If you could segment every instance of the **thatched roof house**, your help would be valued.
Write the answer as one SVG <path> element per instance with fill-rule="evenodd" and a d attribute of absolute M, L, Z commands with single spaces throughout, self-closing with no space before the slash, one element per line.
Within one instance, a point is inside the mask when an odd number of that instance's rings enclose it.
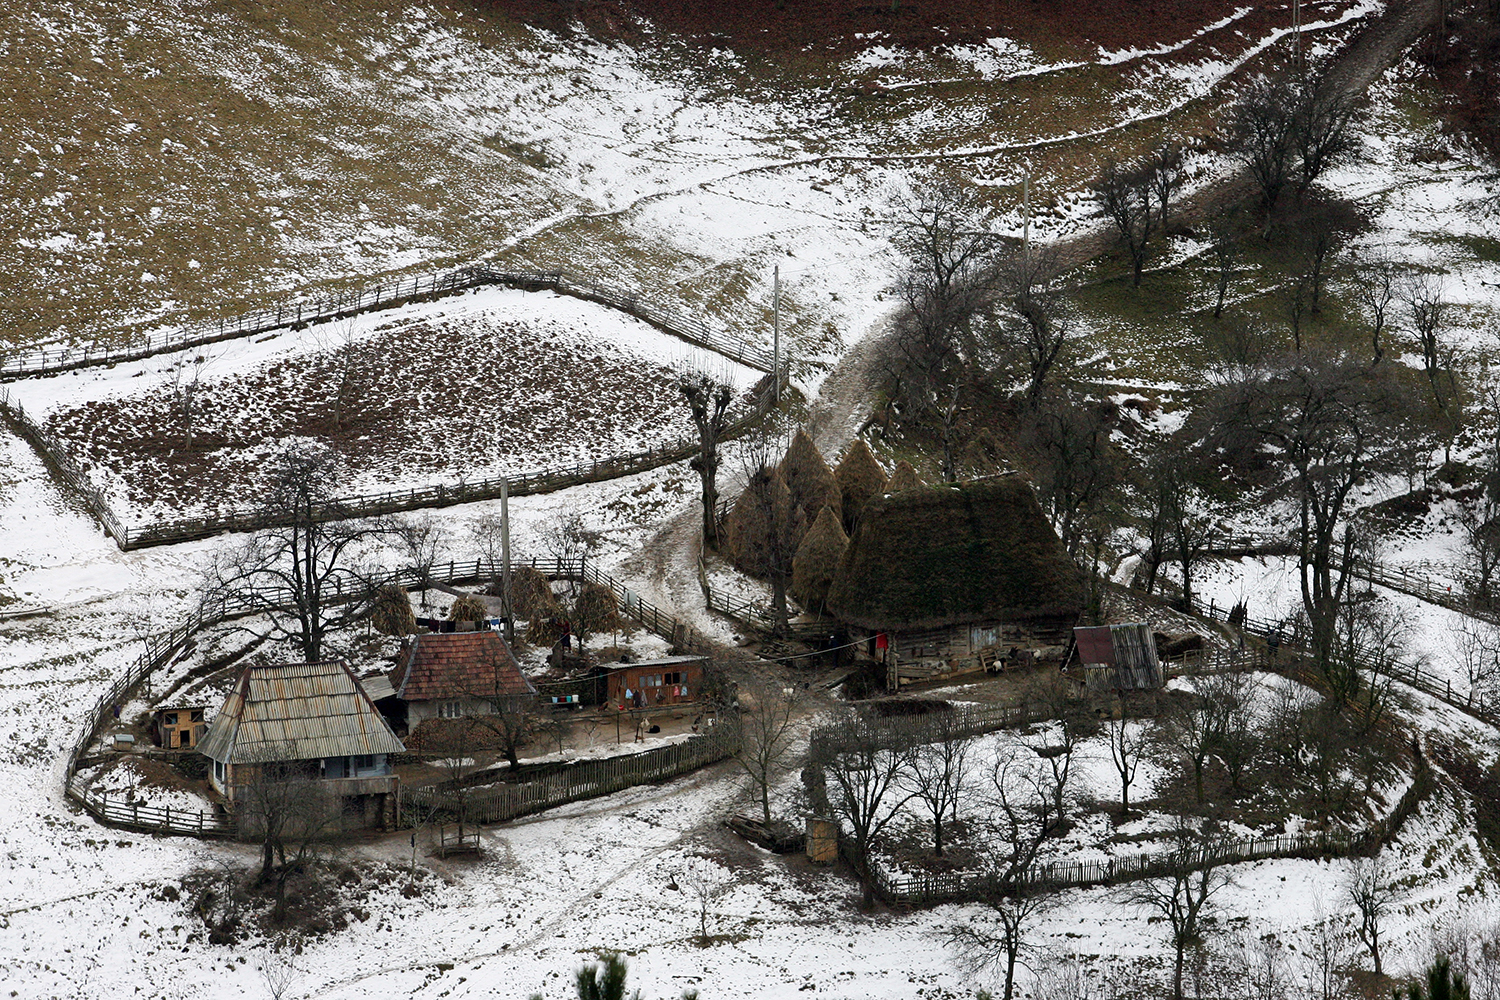
<path fill-rule="evenodd" d="M 1082 609 L 1084 597 L 1081 576 L 1037 503 L 1030 484 L 1020 476 L 1010 475 L 886 494 L 869 500 L 827 596 L 828 610 L 848 625 L 885 636 L 887 657 L 923 665 L 915 674 L 939 675 L 982 666 L 993 668 L 1012 651 L 1063 642 Z"/>

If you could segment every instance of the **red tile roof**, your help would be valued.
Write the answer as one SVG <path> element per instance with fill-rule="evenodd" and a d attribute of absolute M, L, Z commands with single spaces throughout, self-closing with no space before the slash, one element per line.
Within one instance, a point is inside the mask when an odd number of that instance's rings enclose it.
<path fill-rule="evenodd" d="M 408 702 L 467 697 L 481 698 L 531 696 L 536 690 L 523 676 L 511 652 L 497 631 L 480 631 L 420 635 L 412 637 L 402 652 L 391 678 L 397 697 Z"/>

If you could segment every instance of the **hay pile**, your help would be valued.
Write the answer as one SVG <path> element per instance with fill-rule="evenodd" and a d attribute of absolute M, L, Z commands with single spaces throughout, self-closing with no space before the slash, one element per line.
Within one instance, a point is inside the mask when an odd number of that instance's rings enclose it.
<path fill-rule="evenodd" d="M 849 542 L 840 520 L 829 507 L 825 507 L 797 550 L 794 561 L 791 592 L 794 598 L 805 611 L 820 615 L 825 606 L 830 586 L 841 564 Z"/>
<path fill-rule="evenodd" d="M 585 583 L 573 608 L 572 620 L 575 632 L 581 637 L 590 635 L 623 631 L 626 625 L 620 614 L 614 593 L 606 586 L 595 583 Z"/>
<path fill-rule="evenodd" d="M 843 523 L 846 531 L 853 532 L 864 505 L 870 498 L 884 492 L 888 477 L 864 440 L 856 438 L 837 466 L 834 475 L 842 495 Z"/>
<path fill-rule="evenodd" d="M 793 545 L 800 544 L 803 536 L 825 507 L 831 508 L 836 516 L 842 518 L 842 495 L 834 474 L 805 430 L 799 429 L 777 469 L 790 494 L 797 526 L 794 531 Z"/>
<path fill-rule="evenodd" d="M 827 605 L 843 622 L 878 630 L 911 630 L 987 621 L 1019 621 L 1047 617 L 1077 617 L 1083 606 L 1082 578 L 1042 511 L 1028 482 L 1019 476 L 1002 476 L 966 483 L 926 487 L 875 497 L 867 505 L 828 594 Z"/>
<path fill-rule="evenodd" d="M 732 507 L 726 520 L 725 549 L 733 564 L 742 571 L 753 576 L 764 577 L 776 572 L 787 572 L 790 563 L 795 550 L 795 514 L 790 493 L 776 468 L 766 466 L 752 476 L 750 482 Z"/>
<path fill-rule="evenodd" d="M 409 596 L 404 589 L 392 584 L 388 584 L 377 588 L 371 613 L 371 624 L 375 631 L 392 636 L 402 636 L 415 634 L 416 630 L 415 618 Z"/>
<path fill-rule="evenodd" d="M 562 606 L 552 591 L 550 582 L 540 571 L 530 566 L 521 566 L 512 573 L 511 584 L 512 611 L 515 617 L 529 621 L 549 617 L 561 617 L 563 613 Z"/>
<path fill-rule="evenodd" d="M 883 492 L 887 494 L 893 494 L 922 487 L 924 484 L 910 463 L 902 459 L 895 467 L 888 481 L 885 485 Z"/>
<path fill-rule="evenodd" d="M 490 617 L 488 609 L 484 602 L 475 595 L 465 595 L 458 598 L 451 607 L 448 614 L 448 620 L 458 622 L 482 622 Z"/>

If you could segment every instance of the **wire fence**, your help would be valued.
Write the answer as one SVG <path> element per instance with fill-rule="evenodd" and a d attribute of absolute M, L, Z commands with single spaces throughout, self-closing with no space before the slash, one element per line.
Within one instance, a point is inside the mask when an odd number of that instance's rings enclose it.
<path fill-rule="evenodd" d="M 143 652 L 98 697 L 85 714 L 85 723 L 68 751 L 64 792 L 99 821 L 114 826 L 156 833 L 205 836 L 233 834 L 232 818 L 221 810 L 202 812 L 137 805 L 96 792 L 80 773 L 83 758 L 100 734 L 116 722 L 115 709 L 126 704 L 147 676 L 170 663 L 199 632 L 224 622 L 293 606 L 290 591 L 271 588 L 207 601 L 175 627 L 145 639 Z M 585 560 L 553 560 L 512 561 L 512 569 L 529 566 L 551 579 L 569 579 L 606 586 L 615 595 L 622 613 L 685 651 L 702 652 L 708 649 L 706 639 Z M 439 583 L 452 585 L 500 579 L 505 567 L 485 559 L 439 564 L 426 571 L 408 568 L 380 575 L 367 581 L 358 589 L 338 587 L 329 597 L 330 604 L 358 600 L 380 586 L 394 585 L 409 589 Z"/>
<path fill-rule="evenodd" d="M 768 373 L 775 367 L 771 352 L 710 328 L 700 319 L 660 303 L 641 293 L 607 287 L 563 271 L 508 271 L 481 264 L 401 278 L 389 278 L 318 298 L 287 301 L 232 317 L 187 324 L 178 329 L 141 335 L 122 345 L 103 344 L 98 341 L 25 353 L 0 359 L 0 381 L 131 361 L 199 346 L 348 317 L 409 302 L 491 285 L 554 291 L 618 308 L 687 342 L 712 350 L 747 366 Z"/>

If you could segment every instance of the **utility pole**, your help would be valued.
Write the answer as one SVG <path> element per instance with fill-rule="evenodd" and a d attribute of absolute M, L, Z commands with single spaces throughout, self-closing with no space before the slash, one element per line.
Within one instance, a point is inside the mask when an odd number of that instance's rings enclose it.
<path fill-rule="evenodd" d="M 1023 166 L 1023 261 L 1029 261 L 1029 234 L 1031 217 L 1030 204 L 1030 190 L 1031 166 L 1028 159 Z"/>
<path fill-rule="evenodd" d="M 781 400 L 781 381 L 779 303 L 780 296 L 779 273 L 779 265 L 776 265 L 773 272 L 773 400 L 778 406 Z"/>
<path fill-rule="evenodd" d="M 511 597 L 511 564 L 508 513 L 508 478 L 501 478 L 501 531 L 502 563 L 502 612 L 504 620 L 504 636 L 507 646 L 513 646 L 515 641 L 514 618 Z"/>
<path fill-rule="evenodd" d="M 1292 0 L 1292 28 L 1294 43 L 1294 68 L 1300 77 L 1303 69 L 1303 61 L 1300 31 L 1300 6 L 1301 0 Z"/>

